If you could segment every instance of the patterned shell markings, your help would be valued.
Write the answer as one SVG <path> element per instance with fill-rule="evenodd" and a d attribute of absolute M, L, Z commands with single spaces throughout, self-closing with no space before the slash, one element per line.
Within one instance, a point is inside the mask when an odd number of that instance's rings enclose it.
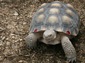
<path fill-rule="evenodd" d="M 72 5 L 68 4 L 65 4 L 61 2 L 56 1 L 51 3 L 46 3 L 42 4 L 34 15 L 32 21 L 30 29 L 30 32 L 36 32 L 43 31 L 47 29 L 51 29 L 55 30 L 59 32 L 63 32 L 68 34 L 71 35 L 76 36 L 77 35 L 79 31 L 78 26 L 79 28 L 79 18 L 77 13 L 74 9 Z"/>

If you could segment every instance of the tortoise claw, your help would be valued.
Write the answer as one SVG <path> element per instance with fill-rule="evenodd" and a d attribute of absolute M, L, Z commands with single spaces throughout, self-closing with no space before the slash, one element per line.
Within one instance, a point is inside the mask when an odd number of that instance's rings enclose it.
<path fill-rule="evenodd" d="M 67 61 L 70 63 L 76 63 L 76 57 L 72 58 L 68 58 Z"/>
<path fill-rule="evenodd" d="M 62 42 L 62 46 L 66 55 L 67 59 L 68 62 L 73 63 L 74 63 L 75 60 L 76 62 L 76 52 L 74 47 L 68 37 L 64 36 L 62 39 L 61 44 Z"/>

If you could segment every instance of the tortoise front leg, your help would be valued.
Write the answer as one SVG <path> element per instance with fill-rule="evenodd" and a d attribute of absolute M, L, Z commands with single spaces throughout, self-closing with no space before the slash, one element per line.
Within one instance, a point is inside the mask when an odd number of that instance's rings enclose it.
<path fill-rule="evenodd" d="M 67 36 L 63 36 L 61 40 L 61 43 L 64 51 L 67 58 L 67 62 L 68 61 L 72 63 L 75 61 L 76 61 L 76 52 L 74 47 L 71 42 Z"/>
<path fill-rule="evenodd" d="M 33 48 L 37 45 L 36 44 L 38 37 L 39 39 L 38 34 L 33 33 L 29 33 L 29 35 L 25 38 L 26 44 L 29 48 Z"/>

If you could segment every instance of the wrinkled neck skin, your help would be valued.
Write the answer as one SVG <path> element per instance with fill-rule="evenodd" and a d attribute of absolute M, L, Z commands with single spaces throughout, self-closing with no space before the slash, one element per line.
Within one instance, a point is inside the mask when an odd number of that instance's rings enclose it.
<path fill-rule="evenodd" d="M 49 44 L 54 45 L 60 43 L 60 35 L 57 34 L 56 36 L 58 36 L 53 40 L 47 41 L 47 40 L 43 38 L 41 41 L 46 44 Z"/>
<path fill-rule="evenodd" d="M 43 38 L 41 41 L 46 44 L 53 45 L 59 44 L 60 43 L 63 36 L 67 36 L 69 38 L 72 36 L 69 36 L 64 33 L 59 32 L 58 34 L 56 31 L 57 35 L 56 33 L 56 38 L 54 40 L 48 41 L 47 40 Z"/>

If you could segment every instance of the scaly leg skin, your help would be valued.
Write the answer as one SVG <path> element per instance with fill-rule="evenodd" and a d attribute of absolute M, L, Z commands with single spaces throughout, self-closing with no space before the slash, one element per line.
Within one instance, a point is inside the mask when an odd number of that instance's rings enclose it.
<path fill-rule="evenodd" d="M 71 63 L 76 62 L 76 52 L 74 47 L 71 42 L 67 36 L 63 36 L 61 40 L 61 43 L 64 51 L 67 58 L 67 61 Z"/>
<path fill-rule="evenodd" d="M 34 33 L 30 33 L 25 39 L 26 43 L 27 46 L 32 49 L 36 47 L 36 43 L 38 38 L 37 36 L 38 35 Z"/>

